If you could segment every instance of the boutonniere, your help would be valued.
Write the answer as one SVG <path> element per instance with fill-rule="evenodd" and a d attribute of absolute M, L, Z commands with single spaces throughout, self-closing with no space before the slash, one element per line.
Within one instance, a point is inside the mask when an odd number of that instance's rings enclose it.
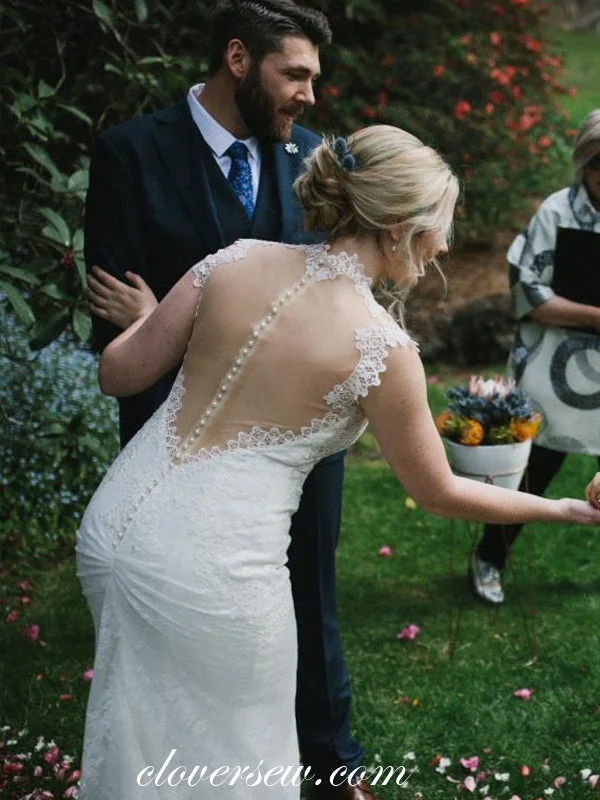
<path fill-rule="evenodd" d="M 298 146 L 293 142 L 289 142 L 285 144 L 285 148 L 284 148 L 287 153 L 291 155 L 294 154 L 294 155 L 298 153 Z"/>

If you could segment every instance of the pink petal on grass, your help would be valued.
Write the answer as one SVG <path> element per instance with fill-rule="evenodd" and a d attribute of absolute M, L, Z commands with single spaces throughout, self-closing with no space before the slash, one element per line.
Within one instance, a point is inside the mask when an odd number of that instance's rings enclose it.
<path fill-rule="evenodd" d="M 521 799 L 518 795 L 514 794 L 509 800 L 521 800 Z"/>
<path fill-rule="evenodd" d="M 59 700 L 62 701 L 69 701 L 73 699 L 73 695 L 71 694 L 65 693 L 67 694 L 62 694 L 59 696 Z"/>
<path fill-rule="evenodd" d="M 94 676 L 94 670 L 93 668 L 91 669 L 86 669 L 82 675 L 82 679 L 86 682 L 91 682 Z"/>
<path fill-rule="evenodd" d="M 13 609 L 9 612 L 5 618 L 6 623 L 11 623 L 17 620 L 19 616 L 19 612 L 18 611 Z"/>
<path fill-rule="evenodd" d="M 33 776 L 37 778 L 41 777 L 43 771 L 41 766 L 39 765 L 37 765 L 34 769 Z"/>
<path fill-rule="evenodd" d="M 464 787 L 470 792 L 474 792 L 476 787 L 476 783 L 475 778 L 471 775 L 470 775 L 465 778 L 464 782 Z"/>
<path fill-rule="evenodd" d="M 397 635 L 397 639 L 401 640 L 405 640 L 414 641 L 420 633 L 420 629 L 418 625 L 414 624 L 411 624 L 401 630 Z"/>
<path fill-rule="evenodd" d="M 77 798 L 79 795 L 78 788 L 75 786 L 69 786 L 62 796 L 65 798 Z"/>
<path fill-rule="evenodd" d="M 530 699 L 533 693 L 533 689 L 523 688 L 514 691 L 513 694 L 515 697 L 526 701 Z"/>
<path fill-rule="evenodd" d="M 600 779 L 600 776 L 596 774 L 592 774 L 588 779 L 588 783 L 591 788 L 594 789 L 596 788 Z"/>
<path fill-rule="evenodd" d="M 553 786 L 558 789 L 562 788 L 566 782 L 566 778 L 562 776 L 557 776 L 553 781 Z"/>
<path fill-rule="evenodd" d="M 522 765 L 520 769 L 520 772 L 521 776 L 525 777 L 529 777 L 530 775 L 530 768 L 526 765 Z"/>
<path fill-rule="evenodd" d="M 476 771 L 479 765 L 479 760 L 478 756 L 474 755 L 474 756 L 467 758 L 460 758 L 460 764 L 467 770 L 474 772 Z"/>
<path fill-rule="evenodd" d="M 66 783 L 72 783 L 80 779 L 81 774 L 80 770 L 76 769 L 71 774 L 68 778 Z"/>
<path fill-rule="evenodd" d="M 378 550 L 378 555 L 386 557 L 388 557 L 392 556 L 392 550 L 388 545 L 384 545 Z"/>

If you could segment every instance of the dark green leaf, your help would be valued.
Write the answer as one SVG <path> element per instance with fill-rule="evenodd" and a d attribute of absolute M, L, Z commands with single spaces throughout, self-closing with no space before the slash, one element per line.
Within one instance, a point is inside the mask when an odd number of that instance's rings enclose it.
<path fill-rule="evenodd" d="M 90 338 L 92 328 L 91 319 L 88 313 L 78 307 L 76 307 L 73 312 L 72 322 L 74 331 L 80 341 L 85 342 Z"/>
<path fill-rule="evenodd" d="M 58 169 L 46 150 L 42 147 L 38 145 L 27 142 L 23 144 L 24 148 L 34 160 L 47 170 L 53 177 L 60 178 L 61 173 Z"/>
<path fill-rule="evenodd" d="M 135 9 L 137 18 L 140 23 L 145 22 L 148 16 L 148 9 L 145 0 L 135 0 Z"/>
<path fill-rule="evenodd" d="M 63 104 L 59 103 L 58 106 L 70 114 L 85 122 L 91 126 L 93 122 L 90 116 L 76 106 Z"/>
<path fill-rule="evenodd" d="M 5 293 L 17 317 L 26 328 L 32 327 L 35 323 L 35 317 L 31 308 L 22 296 L 20 292 L 10 283 L 0 279 L 0 290 Z"/>
<path fill-rule="evenodd" d="M 46 98 L 52 96 L 55 92 L 54 88 L 50 86 L 43 80 L 38 81 L 38 89 L 37 87 L 38 97 L 41 99 Z"/>
<path fill-rule="evenodd" d="M 94 13 L 99 22 L 110 29 L 114 28 L 114 16 L 111 8 L 102 0 L 92 0 L 92 5 Z"/>
<path fill-rule="evenodd" d="M 87 279 L 86 268 L 84 260 L 79 257 L 75 257 L 75 263 L 76 267 L 81 283 L 84 289 L 87 289 Z"/>
<path fill-rule="evenodd" d="M 62 308 L 57 310 L 47 319 L 42 323 L 38 321 L 32 338 L 30 342 L 30 346 L 33 350 L 37 350 L 41 349 L 56 339 L 62 332 L 68 324 L 70 319 L 70 314 L 68 309 Z"/>
<path fill-rule="evenodd" d="M 0 273 L 7 275 L 32 285 L 38 285 L 40 280 L 25 269 L 14 267 L 7 265 L 0 264 Z"/>
<path fill-rule="evenodd" d="M 70 295 L 54 283 L 50 283 L 52 284 L 47 284 L 41 287 L 39 291 L 45 295 L 53 299 L 60 301 L 70 301 Z"/>
<path fill-rule="evenodd" d="M 71 236 L 67 225 L 63 218 L 58 213 L 52 209 L 47 207 L 40 207 L 38 210 L 41 215 L 49 222 L 59 235 L 60 239 L 66 247 L 70 246 L 71 240 Z"/>

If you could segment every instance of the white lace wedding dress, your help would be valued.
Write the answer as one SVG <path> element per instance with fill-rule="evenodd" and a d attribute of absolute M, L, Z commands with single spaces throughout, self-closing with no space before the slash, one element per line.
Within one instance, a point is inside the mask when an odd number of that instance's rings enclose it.
<path fill-rule="evenodd" d="M 330 254 L 326 245 L 290 246 L 243 240 L 193 266 L 199 298 L 195 322 L 184 363 L 170 396 L 113 463 L 86 511 L 77 536 L 77 570 L 92 613 L 96 632 L 95 671 L 87 710 L 81 800 L 179 800 L 273 798 L 288 800 L 301 796 L 297 785 L 280 785 L 277 771 L 270 776 L 271 787 L 257 781 L 271 768 L 297 768 L 299 761 L 295 728 L 296 628 L 287 566 L 290 519 L 298 505 L 305 477 L 320 459 L 349 446 L 365 428 L 359 400 L 379 382 L 389 348 L 411 341 L 372 297 L 370 282 L 355 256 Z M 244 770 L 235 781 L 233 772 L 208 778 L 219 767 Z M 158 779 L 156 775 L 174 748 L 176 752 Z"/>

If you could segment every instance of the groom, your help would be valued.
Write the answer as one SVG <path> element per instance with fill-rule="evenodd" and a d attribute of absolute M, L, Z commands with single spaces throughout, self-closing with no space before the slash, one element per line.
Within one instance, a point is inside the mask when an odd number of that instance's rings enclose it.
<path fill-rule="evenodd" d="M 91 167 L 86 212 L 86 261 L 89 268 L 96 263 L 122 280 L 125 269 L 140 274 L 160 300 L 193 263 L 242 237 L 296 243 L 307 242 L 291 187 L 302 167 L 303 158 L 320 142 L 319 137 L 293 123 L 306 107 L 314 105 L 313 82 L 319 75 L 319 47 L 331 42 L 331 31 L 323 13 L 297 6 L 292 0 L 223 0 L 214 11 L 209 49 L 209 75 L 206 84 L 193 86 L 186 97 L 172 107 L 113 128 L 99 135 Z M 307 479 L 299 509 L 292 522 L 289 564 L 298 628 L 299 650 L 297 725 L 303 760 L 322 781 L 312 787 L 314 799 L 369 800 L 374 797 L 365 781 L 350 781 L 335 789 L 328 780 L 332 772 L 346 766 L 349 772 L 361 765 L 364 752 L 350 734 L 350 684 L 342 653 L 335 604 L 335 550 L 339 534 L 344 455 L 338 454 L 320 463 Z M 170 373 L 144 394 L 119 400 L 121 443 L 125 444 L 165 399 L 175 377 Z M 97 345 L 103 349 L 119 331 L 99 317 L 92 317 Z"/>

